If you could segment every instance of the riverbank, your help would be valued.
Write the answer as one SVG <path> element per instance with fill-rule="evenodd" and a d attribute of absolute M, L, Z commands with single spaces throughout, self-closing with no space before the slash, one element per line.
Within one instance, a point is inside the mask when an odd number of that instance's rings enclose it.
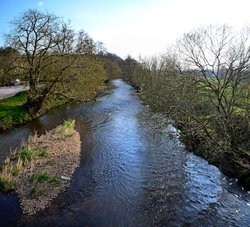
<path fill-rule="evenodd" d="M 249 90 L 249 81 L 243 80 L 236 83 L 232 78 L 228 81 L 227 77 L 212 77 L 190 72 L 180 72 L 180 68 L 176 66 L 176 59 L 168 58 L 163 58 L 147 60 L 141 64 L 135 62 L 131 74 L 127 76 L 127 81 L 133 86 L 135 90 L 140 92 L 140 98 L 156 112 L 161 112 L 169 119 L 173 120 L 175 128 L 181 131 L 181 138 L 187 149 L 205 159 L 210 163 L 218 167 L 223 173 L 231 178 L 236 178 L 241 186 L 250 191 L 250 144 L 249 140 L 250 132 L 250 112 L 249 105 L 250 101 Z"/>
<path fill-rule="evenodd" d="M 28 122 L 34 119 L 29 113 L 28 110 L 25 105 L 27 100 L 27 91 L 22 91 L 14 96 L 4 99 L 0 100 L 0 132 L 6 130 L 19 126 Z M 51 98 L 45 102 L 41 110 L 37 113 L 37 117 L 41 116 L 50 110 L 64 104 L 68 101 L 65 99 Z"/>
<path fill-rule="evenodd" d="M 25 105 L 26 104 L 27 96 L 27 91 L 23 91 L 19 93 L 12 97 L 0 100 L 0 132 L 3 131 L 14 128 L 29 122 L 34 119 L 39 117 L 43 115 L 49 111 L 55 108 L 63 105 L 73 100 L 68 100 L 65 98 L 51 97 L 50 99 L 46 100 L 43 106 L 40 111 L 39 111 L 35 117 L 33 117 L 29 114 L 28 110 Z M 108 86 L 109 85 L 105 84 L 105 88 L 103 88 L 99 91 L 87 96 L 81 100 L 81 102 L 88 103 L 93 102 L 95 101 L 97 97 L 101 96 Z"/>
<path fill-rule="evenodd" d="M 196 121 L 190 118 L 186 118 L 181 115 L 176 115 L 172 116 L 168 109 L 166 109 L 167 105 L 163 105 L 164 100 L 159 98 L 158 94 L 153 94 L 149 91 L 145 91 L 139 94 L 140 98 L 144 103 L 145 105 L 149 105 L 155 113 L 159 112 L 165 114 L 167 119 L 170 115 L 173 120 L 174 125 L 180 132 L 180 138 L 185 145 L 188 150 L 201 157 L 219 168 L 221 172 L 231 178 L 236 178 L 239 183 L 247 190 L 250 190 L 250 154 L 245 150 L 230 149 L 227 151 L 222 150 L 220 146 L 219 139 L 216 144 L 215 141 L 208 136 L 205 131 L 198 127 Z"/>
<path fill-rule="evenodd" d="M 27 97 L 27 93 L 28 92 L 24 91 L 19 93 L 12 97 L 0 100 L 0 131 L 10 129 L 18 125 L 20 125 L 29 121 L 33 119 L 32 118 L 25 107 L 25 105 Z"/>
<path fill-rule="evenodd" d="M 12 131 L 4 133 L 0 136 L 0 150 L 5 153 L 6 148 L 15 146 L 10 142 L 15 139 L 19 141 L 26 138 L 28 133 L 36 131 L 42 133 L 43 129 L 50 130 L 62 123 L 63 119 L 77 119 L 76 126 L 81 136 L 81 159 L 80 166 L 76 169 L 69 188 L 55 199 L 47 209 L 30 216 L 21 214 L 16 199 L 14 202 L 12 195 L 0 193 L 0 224 L 7 226 L 38 226 L 42 225 L 47 226 L 102 226 L 161 225 L 191 226 L 195 225 L 206 226 L 248 226 L 249 220 L 250 205 L 249 194 L 236 185 L 235 181 L 224 176 L 217 168 L 201 158 L 186 151 L 179 139 L 168 136 L 165 128 L 168 123 L 168 118 L 158 114 L 154 114 L 151 109 L 142 105 L 141 101 L 132 88 L 121 80 L 114 80 L 115 88 L 108 91 L 104 97 L 90 105 L 81 104 L 73 105 L 66 105 L 51 112 L 29 124 Z"/>
<path fill-rule="evenodd" d="M 9 191 L 14 190 L 17 194 L 19 198 L 21 208 L 24 214 L 31 215 L 43 209 L 51 204 L 52 200 L 56 198 L 60 192 L 65 190 L 70 184 L 71 179 L 75 170 L 79 166 L 80 160 L 80 134 L 74 130 L 74 121 L 66 121 L 64 124 L 59 126 L 53 130 L 39 137 L 35 135 L 29 138 L 28 143 L 24 145 L 22 149 L 13 153 L 9 156 L 1 167 L 0 182 L 0 187 L 1 191 Z"/>

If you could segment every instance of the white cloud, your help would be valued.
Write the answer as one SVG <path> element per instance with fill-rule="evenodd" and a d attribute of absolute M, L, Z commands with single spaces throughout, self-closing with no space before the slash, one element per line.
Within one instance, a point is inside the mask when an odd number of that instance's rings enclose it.
<path fill-rule="evenodd" d="M 40 1 L 39 3 L 38 1 L 38 5 L 39 7 L 44 5 L 44 2 Z"/>

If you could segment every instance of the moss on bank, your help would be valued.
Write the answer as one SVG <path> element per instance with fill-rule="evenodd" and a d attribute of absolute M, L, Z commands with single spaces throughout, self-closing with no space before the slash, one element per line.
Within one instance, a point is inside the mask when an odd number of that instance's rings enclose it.
<path fill-rule="evenodd" d="M 22 209 L 23 213 L 30 215 L 46 207 L 51 203 L 52 199 L 56 198 L 60 192 L 66 189 L 69 185 L 73 174 L 75 170 L 79 165 L 80 161 L 80 136 L 74 129 L 74 121 L 66 121 L 64 124 L 59 126 L 55 129 L 39 137 L 36 135 L 30 137 L 28 143 L 24 145 L 22 149 L 18 151 L 12 152 L 2 165 L 0 173 L 0 190 L 6 192 L 14 190 L 18 195 L 20 200 L 20 205 Z"/>

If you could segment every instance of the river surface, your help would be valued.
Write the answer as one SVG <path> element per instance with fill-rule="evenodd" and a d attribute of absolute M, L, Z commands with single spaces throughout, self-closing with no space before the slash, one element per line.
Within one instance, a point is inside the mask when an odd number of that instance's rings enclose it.
<path fill-rule="evenodd" d="M 21 140 L 25 141 L 30 133 L 36 132 L 41 133 L 54 127 L 63 122 L 64 119 L 72 118 L 76 119 L 77 130 L 81 133 L 82 148 L 81 164 L 75 173 L 71 185 L 67 191 L 60 194 L 58 198 L 50 207 L 34 216 L 28 217 L 21 215 L 17 199 L 14 195 L 8 195 L 0 194 L 0 225 L 39 226 L 250 226 L 250 194 L 238 186 L 236 181 L 225 177 L 215 166 L 209 164 L 203 159 L 188 152 L 178 138 L 175 130 L 163 115 L 153 113 L 150 108 L 142 104 L 134 90 L 122 80 L 113 80 L 114 88 L 110 90 L 94 104 L 87 104 L 67 105 L 51 112 L 25 126 L 0 135 L 0 161 L 4 160 L 10 149 L 18 146 Z"/>

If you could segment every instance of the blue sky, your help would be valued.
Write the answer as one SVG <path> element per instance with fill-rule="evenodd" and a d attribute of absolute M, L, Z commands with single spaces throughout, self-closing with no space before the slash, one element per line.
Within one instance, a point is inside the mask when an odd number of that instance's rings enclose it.
<path fill-rule="evenodd" d="M 140 56 L 149 56 L 166 52 L 168 46 L 184 33 L 196 27 L 212 24 L 222 24 L 226 23 L 238 28 L 245 25 L 250 24 L 250 0 L 0 0 L 0 46 L 3 45 L 2 34 L 9 32 L 9 26 L 8 22 L 24 11 L 31 8 L 37 8 L 41 10 L 46 10 L 71 21 L 72 26 L 77 30 L 84 29 L 94 40 L 103 42 L 108 50 L 121 56 L 125 57 L 129 54 L 136 58 Z"/>

